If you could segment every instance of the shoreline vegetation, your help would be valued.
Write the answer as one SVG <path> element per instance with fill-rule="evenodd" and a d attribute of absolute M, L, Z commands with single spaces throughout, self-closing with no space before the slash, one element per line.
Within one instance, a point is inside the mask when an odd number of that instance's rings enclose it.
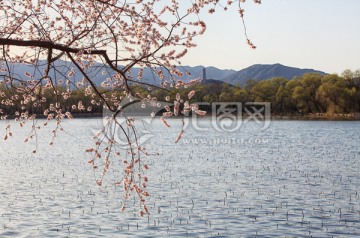
<path fill-rule="evenodd" d="M 350 113 L 346 114 L 344 113 L 339 113 L 331 115 L 329 115 L 325 113 L 310 113 L 308 114 L 303 115 L 295 114 L 272 114 L 270 119 L 273 120 L 295 120 L 318 121 L 360 121 L 360 113 Z M 81 118 L 99 118 L 103 117 L 103 115 L 98 113 L 94 114 L 74 114 L 74 119 Z M 130 114 L 130 116 L 137 117 L 148 117 L 151 115 L 149 114 Z M 201 118 L 211 117 L 211 113 L 207 114 L 207 115 L 200 117 Z M 242 117 L 243 120 L 247 119 L 247 115 Z M 154 116 L 157 117 L 161 117 L 161 114 Z M 171 117 L 174 118 L 183 118 L 180 116 L 176 117 Z"/>
<path fill-rule="evenodd" d="M 298 114 L 271 114 L 270 120 L 294 120 L 315 121 L 360 121 L 360 113 L 338 113 L 331 115 L 324 113 L 311 113 L 302 115 Z M 73 116 L 74 119 L 82 119 L 86 118 L 91 119 L 96 118 L 100 118 L 104 117 L 102 113 L 74 113 Z M 130 117 L 151 117 L 150 113 L 139 113 L 135 114 L 131 113 L 127 115 Z M 200 116 L 202 117 L 196 116 L 199 118 L 206 118 L 211 117 L 211 112 L 209 112 L 204 116 Z M 46 119 L 46 116 L 42 115 L 36 115 L 36 119 Z M 159 118 L 162 116 L 162 113 L 159 113 L 154 117 Z M 245 115 L 243 115 L 242 120 L 246 120 L 248 117 Z M 6 119 L 14 119 L 14 116 L 10 116 Z M 176 116 L 169 118 L 179 118 L 183 118 L 180 116 Z M 191 117 L 191 115 L 187 117 Z"/>
<path fill-rule="evenodd" d="M 303 115 L 287 114 L 279 114 L 271 115 L 271 120 L 300 120 L 319 121 L 360 121 L 360 113 L 338 113 L 330 115 L 325 113 L 310 113 L 308 114 Z"/>
<path fill-rule="evenodd" d="M 205 111 L 211 116 L 212 103 L 220 102 L 224 104 L 240 103 L 245 106 L 249 103 L 260 103 L 265 102 L 270 104 L 270 109 L 271 119 L 276 120 L 360 120 L 360 70 L 355 71 L 345 70 L 341 76 L 334 74 L 325 75 L 312 73 L 290 79 L 280 77 L 259 81 L 249 79 L 245 85 L 231 85 L 218 80 L 208 80 L 186 87 L 180 87 L 184 82 L 176 81 L 165 90 L 158 87 L 145 87 L 135 83 L 129 85 L 133 99 L 127 96 L 124 92 L 105 85 L 98 86 L 97 89 L 111 108 L 123 107 L 128 115 L 149 115 L 153 112 L 159 117 L 164 111 L 161 107 L 168 106 L 169 112 L 173 111 L 174 100 L 178 98 L 188 100 L 188 104 L 198 104 L 200 110 Z M 23 118 L 34 115 L 38 118 L 54 118 L 59 115 L 70 117 L 102 117 L 106 112 L 103 107 L 104 103 L 94 99 L 94 92 L 89 85 L 77 88 L 65 84 L 56 86 L 57 94 L 53 95 L 53 88 L 37 91 L 38 95 L 30 96 L 31 103 L 24 104 L 24 98 L 14 97 L 16 91 L 15 87 L 8 87 L 0 84 L 0 100 L 5 103 L 0 105 L 0 119 L 8 119 L 16 117 Z M 243 117 L 247 113 L 243 111 Z"/>

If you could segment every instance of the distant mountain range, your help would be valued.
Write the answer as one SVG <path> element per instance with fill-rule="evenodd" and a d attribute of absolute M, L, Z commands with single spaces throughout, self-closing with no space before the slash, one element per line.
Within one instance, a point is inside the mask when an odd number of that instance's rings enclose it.
<path fill-rule="evenodd" d="M 268 79 L 276 77 L 283 77 L 287 79 L 291 79 L 297 76 L 301 76 L 307 73 L 311 73 L 326 74 L 326 73 L 318 70 L 310 69 L 303 69 L 281 65 L 282 64 L 256 64 L 241 70 L 237 71 L 229 69 L 224 70 L 213 67 L 195 66 L 197 67 L 184 66 L 179 69 L 185 74 L 186 71 L 190 73 L 190 76 L 185 76 L 181 79 L 185 81 L 195 78 L 203 78 L 203 69 L 206 68 L 206 79 L 210 79 L 222 81 L 229 84 L 234 85 L 245 85 L 247 80 L 251 79 L 259 81 Z M 148 79 L 153 78 L 153 82 L 157 81 L 156 77 L 152 75 L 150 70 L 145 70 L 143 75 L 144 81 L 148 81 Z M 136 68 L 133 72 L 137 72 Z M 170 75 L 165 75 L 168 77 Z"/>
<path fill-rule="evenodd" d="M 206 73 L 207 79 L 221 80 L 237 72 L 237 71 L 230 69 L 225 69 L 225 70 L 214 67 L 194 66 L 195 67 L 187 66 L 180 66 L 182 67 L 178 67 L 178 70 L 183 73 L 184 76 L 180 77 L 174 76 L 175 79 L 180 79 L 186 82 L 192 79 L 203 78 L 203 71 L 204 67 L 206 69 Z M 159 84 L 161 81 L 149 68 L 145 68 L 143 72 L 143 74 L 142 78 L 139 82 L 143 82 L 155 84 Z M 163 70 L 164 75 L 165 79 L 169 80 L 172 76 L 165 70 Z M 139 71 L 139 68 L 133 68 L 132 70 L 132 74 L 135 78 Z M 188 71 L 189 75 L 187 73 Z"/>
<path fill-rule="evenodd" d="M 276 77 L 283 77 L 288 79 L 292 79 L 296 76 L 301 76 L 306 73 L 311 73 L 326 74 L 326 73 L 318 70 L 310 69 L 303 69 L 281 65 L 282 64 L 257 64 L 238 71 L 230 69 L 219 69 L 215 67 L 211 67 L 197 66 L 193 67 L 187 66 L 182 66 L 178 68 L 184 75 L 181 80 L 186 81 L 197 78 L 203 78 L 203 70 L 206 69 L 206 79 L 220 81 L 233 85 L 245 85 L 247 80 L 251 79 L 259 81 Z M 102 64 L 96 64 L 94 68 L 95 69 L 87 70 L 96 85 L 100 85 L 103 80 L 115 72 L 109 71 L 109 74 L 103 75 L 97 69 L 101 68 Z M 145 68 L 143 72 L 143 76 L 140 82 L 144 82 L 159 85 L 160 79 L 149 68 Z M 17 75 L 24 76 L 25 72 L 33 73 L 35 69 L 30 66 L 23 64 L 13 64 L 13 71 Z M 76 68 L 70 62 L 62 61 L 57 62 L 57 70 L 65 75 L 69 68 Z M 40 76 L 40 72 L 44 70 L 46 65 L 44 61 L 40 66 L 40 70 L 36 73 L 35 78 Z M 77 80 L 82 79 L 81 73 L 76 69 L 73 77 Z M 140 68 L 133 68 L 132 74 L 135 80 Z M 170 75 L 164 70 L 165 79 L 170 79 Z M 191 74 L 187 76 L 186 71 Z M 49 76 L 53 76 L 51 71 Z M 175 78 L 179 80 L 179 77 Z"/>
<path fill-rule="evenodd" d="M 287 79 L 291 79 L 297 76 L 301 76 L 307 73 L 327 74 L 324 72 L 312 69 L 303 69 L 292 67 L 286 66 L 279 64 L 264 65 L 260 64 L 256 64 L 249 67 L 236 72 L 220 80 L 233 85 L 238 84 L 242 85 L 246 84 L 246 81 L 250 79 L 257 80 L 257 81 L 264 80 L 276 77 L 283 77 Z"/>

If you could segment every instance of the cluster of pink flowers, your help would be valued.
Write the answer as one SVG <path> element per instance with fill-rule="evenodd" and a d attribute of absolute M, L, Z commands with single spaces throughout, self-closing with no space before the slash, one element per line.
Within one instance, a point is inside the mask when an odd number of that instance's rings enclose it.
<path fill-rule="evenodd" d="M 34 121 L 39 114 L 47 119 L 41 126 L 48 126 L 48 121 L 56 120 L 50 145 L 63 129 L 61 125 L 63 120 L 73 118 L 75 113 L 92 112 L 94 107 L 103 106 L 114 114 L 94 138 L 94 146 L 87 150 L 94 157 L 88 161 L 93 170 L 100 171 L 95 183 L 102 187 L 104 177 L 108 172 L 114 158 L 125 158 L 122 183 L 117 184 L 123 186 L 126 201 L 132 192 L 136 194 L 142 206 L 141 215 L 150 214 L 145 204 L 145 197 L 150 196 L 146 190 L 147 177 L 143 173 L 148 167 L 142 158 L 150 154 L 139 145 L 136 136 L 137 132 L 132 119 L 126 117 L 127 127 L 123 128 L 115 118 L 122 113 L 122 101 L 129 96 L 142 97 L 136 93 L 134 85 L 150 86 L 142 80 L 145 66 L 161 78 L 161 88 L 165 91 L 167 87 L 186 88 L 201 81 L 197 79 L 186 82 L 179 80 L 174 84 L 175 78 L 185 75 L 176 67 L 181 64 L 180 60 L 195 46 L 194 38 L 206 32 L 206 23 L 200 20 L 198 14 L 202 11 L 213 13 L 220 7 L 226 10 L 226 7 L 238 1 L 240 15 L 242 19 L 244 11 L 239 4 L 246 0 L 193 0 L 191 5 L 187 7 L 180 1 L 124 0 L 63 0 L 49 1 L 16 0 L 0 2 L 0 48 L 2 53 L 0 57 L 0 119 L 7 120 L 9 116 L 14 117 L 21 127 L 30 121 L 33 125 L 29 134 L 25 141 L 36 140 L 37 136 L 36 131 L 41 128 Z M 196 91 L 190 91 L 187 99 L 182 99 L 178 93 L 175 97 L 173 109 L 167 108 L 160 119 L 167 128 L 171 125 L 164 118 L 182 115 L 191 112 L 204 116 L 206 112 L 199 110 L 198 106 L 190 103 Z M 127 149 L 120 148 L 111 131 L 114 126 L 120 127 L 127 139 Z M 150 93 L 148 97 L 140 98 L 143 102 L 156 107 L 160 104 Z M 19 74 L 15 71 L 16 65 L 24 65 L 28 69 L 23 73 Z M 7 125 L 3 138 L 7 140 L 13 134 Z M 76 99 L 75 89 L 90 100 Z M 138 74 L 134 77 L 131 70 L 135 67 L 140 67 Z M 175 142 L 179 141 L 185 132 L 182 128 Z M 166 71 L 171 75 L 172 81 L 168 82 L 165 78 Z M 246 36 L 247 42 L 252 49 L 256 47 Z M 95 83 L 101 77 L 102 83 Z M 170 101 L 170 96 L 166 96 L 166 101 Z M 260 0 L 253 1 L 260 5 Z M 64 102 L 71 102 L 70 107 Z M 53 99 L 49 101 L 49 94 Z M 37 151 L 37 144 L 33 152 Z"/>

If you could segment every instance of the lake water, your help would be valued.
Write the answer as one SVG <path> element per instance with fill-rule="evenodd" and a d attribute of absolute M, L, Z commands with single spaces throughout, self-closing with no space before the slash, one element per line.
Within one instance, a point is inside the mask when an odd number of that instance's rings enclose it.
<path fill-rule="evenodd" d="M 180 143 L 174 143 L 179 130 L 180 120 L 169 120 L 172 127 L 167 129 L 158 122 L 153 122 L 150 134 L 154 136 L 145 142 L 148 150 L 159 152 L 161 156 L 150 156 L 146 158 L 150 168 L 148 172 L 150 197 L 147 202 L 151 215 L 147 217 L 138 217 L 139 204 L 132 205 L 124 212 L 120 211 L 123 195 L 119 187 L 115 187 L 111 184 L 121 177 L 121 167 L 112 166 L 101 187 L 96 185 L 94 174 L 87 162 L 90 156 L 84 150 L 92 146 L 91 133 L 99 124 L 99 119 L 78 119 L 64 122 L 63 126 L 65 130 L 52 146 L 48 145 L 53 127 L 39 129 L 37 154 L 33 154 L 34 144 L 22 143 L 29 130 L 21 130 L 11 121 L 13 137 L 0 143 L 0 237 L 188 237 L 360 237 L 360 122 L 324 121 L 272 121 L 267 129 L 261 130 L 257 123 L 245 123 L 236 132 L 226 133 L 212 129 L 208 118 L 201 122 L 204 127 L 211 128 L 200 132 L 188 126 Z M 1 129 L 0 138 L 4 137 L 5 129 Z M 0 127 L 4 128 L 5 122 L 1 121 Z"/>

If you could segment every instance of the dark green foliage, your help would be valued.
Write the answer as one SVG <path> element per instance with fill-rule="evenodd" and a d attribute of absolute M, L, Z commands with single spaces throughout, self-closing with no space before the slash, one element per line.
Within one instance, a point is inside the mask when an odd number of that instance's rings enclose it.
<path fill-rule="evenodd" d="M 334 74 L 329 75 L 317 74 L 305 74 L 300 77 L 295 77 L 290 80 L 280 77 L 278 77 L 262 81 L 248 80 L 244 86 L 234 86 L 215 80 L 210 80 L 204 83 L 197 84 L 187 88 L 180 89 L 181 98 L 187 100 L 190 91 L 195 90 L 195 95 L 191 98 L 190 103 L 195 102 L 204 102 L 208 103 L 217 102 L 271 102 L 272 113 L 279 114 L 293 114 L 326 113 L 329 115 L 336 113 L 351 113 L 360 111 L 360 71 L 354 71 L 346 70 L 341 76 Z M 78 89 L 71 92 L 71 97 L 64 99 L 63 95 L 54 95 L 52 90 L 45 91 L 44 96 L 46 100 L 36 104 L 31 106 L 27 105 L 25 109 L 21 107 L 21 99 L 13 100 L 15 105 L 1 106 L 3 111 L 12 114 L 28 110 L 30 113 L 41 114 L 51 104 L 60 103 L 62 112 L 68 111 L 74 114 L 80 113 L 85 114 L 101 114 L 104 106 L 98 102 L 92 103 L 92 96 L 85 96 L 84 89 Z M 158 101 L 166 101 L 167 96 L 171 97 L 169 103 L 174 101 L 176 93 L 180 91 L 172 88 L 169 91 L 156 88 L 152 89 L 139 86 L 131 86 L 133 94 L 139 96 L 139 98 L 147 98 L 150 89 L 152 97 L 156 97 Z M 3 96 L 0 100 L 5 100 L 12 97 L 14 93 L 12 88 L 6 88 L 0 85 L 0 92 L 4 92 Z M 119 93 L 109 93 L 104 89 L 98 88 L 110 101 L 112 97 L 125 97 Z M 80 100 L 86 109 L 81 111 L 78 108 L 74 109 L 73 105 L 77 105 Z M 67 88 L 60 88 L 59 93 L 66 92 Z M 87 109 L 91 106 L 91 111 Z"/>

